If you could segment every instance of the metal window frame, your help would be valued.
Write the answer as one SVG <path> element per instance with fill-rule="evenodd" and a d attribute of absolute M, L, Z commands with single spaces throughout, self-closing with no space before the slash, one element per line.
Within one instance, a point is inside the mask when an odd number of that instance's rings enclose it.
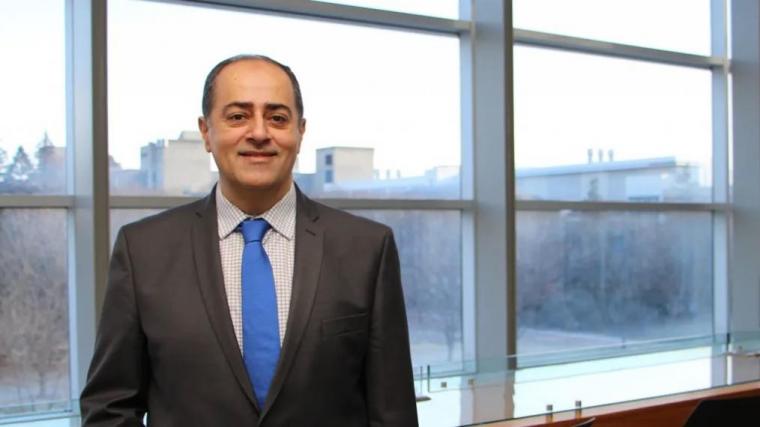
<path fill-rule="evenodd" d="M 159 2 L 210 7 L 232 8 L 239 11 L 243 10 L 306 18 L 327 19 L 347 23 L 360 24 L 437 33 L 458 35 L 467 33 L 471 31 L 471 23 L 465 20 L 443 18 L 355 6 L 337 4 L 306 0 L 147 0 Z"/>
<path fill-rule="evenodd" d="M 315 198 L 316 201 L 335 208 L 351 210 L 358 209 L 385 210 L 459 210 L 464 211 L 475 209 L 472 201 L 453 199 L 361 199 L 339 198 Z M 110 208 L 115 209 L 165 209 L 179 206 L 199 199 L 196 197 L 150 196 L 111 196 Z"/>
<path fill-rule="evenodd" d="M 74 196 L 68 195 L 40 195 L 18 194 L 0 194 L 0 209 L 11 208 L 63 208 L 67 209 L 74 208 L 75 200 Z"/>
<path fill-rule="evenodd" d="M 760 249 L 760 169 L 760 125 L 757 119 L 760 113 L 760 8 L 758 2 L 739 0 L 732 0 L 730 14 L 732 39 L 730 43 L 734 64 L 732 68 L 732 88 L 731 92 L 732 108 L 733 153 L 731 159 L 733 163 L 733 181 L 731 198 L 735 212 L 731 219 L 731 233 L 729 266 L 728 327 L 731 332 L 760 329 L 760 265 L 757 261 L 757 254 Z"/>
<path fill-rule="evenodd" d="M 720 315 L 719 309 L 724 310 L 723 325 L 732 336 L 742 336 L 744 331 L 757 331 L 760 327 L 760 265 L 757 261 L 757 254 L 760 249 L 760 188 L 757 184 L 760 180 L 760 124 L 757 119 L 760 114 L 760 35 L 760 6 L 759 2 L 740 0 L 727 0 L 730 5 L 725 12 L 724 22 L 730 22 L 729 40 L 724 42 L 733 62 L 731 73 L 725 85 L 728 99 L 727 128 L 730 143 L 725 161 L 728 170 L 725 196 L 733 206 L 733 215 L 723 218 L 724 226 L 729 230 L 725 244 L 727 281 L 726 290 L 716 289 L 716 297 L 722 298 L 723 307 L 716 307 L 716 314 Z M 743 363 L 734 363 L 724 368 L 728 378 L 743 378 L 756 372 L 758 367 Z"/>
<path fill-rule="evenodd" d="M 66 0 L 67 18 L 66 52 L 67 152 L 67 188 L 74 200 L 68 200 L 68 252 L 70 363 L 70 386 L 72 402 L 76 402 L 85 383 L 94 344 L 96 326 L 105 289 L 109 254 L 109 219 L 108 202 L 109 180 L 108 171 L 107 48 L 106 13 L 107 1 L 93 0 Z M 79 407 L 74 407 L 71 412 L 78 413 Z"/>
<path fill-rule="evenodd" d="M 592 202 L 584 201 L 526 200 L 517 200 L 515 203 L 517 210 L 526 211 L 553 211 L 566 210 L 589 211 L 649 211 L 656 212 L 679 211 L 687 212 L 700 211 L 719 212 L 724 213 L 730 211 L 731 206 L 724 203 L 664 203 L 652 202 L 596 201 Z"/>
<path fill-rule="evenodd" d="M 579 53 L 584 53 L 656 63 L 707 69 L 726 68 L 730 65 L 727 58 L 715 55 L 709 56 L 698 55 L 644 47 L 589 39 L 514 28 L 515 43 L 522 45 L 555 49 Z"/>
<path fill-rule="evenodd" d="M 730 224 L 733 214 L 733 208 L 729 203 L 730 182 L 729 159 L 731 142 L 730 137 L 730 68 L 728 44 L 729 40 L 728 3 L 724 0 L 710 0 L 711 55 L 726 59 L 724 66 L 711 68 L 712 100 L 712 116 L 713 132 L 712 139 L 713 201 L 726 204 L 729 208 L 723 212 L 716 212 L 712 217 L 712 253 L 713 275 L 712 279 L 713 299 L 713 334 L 727 336 L 729 332 L 729 304 L 730 284 L 728 263 L 731 244 Z M 711 364 L 711 382 L 716 385 L 725 384 L 729 375 L 726 365 L 715 358 Z M 717 356 L 725 350 L 716 345 L 712 350 Z"/>
<path fill-rule="evenodd" d="M 569 210 L 600 211 L 710 211 L 718 213 L 730 213 L 733 206 L 729 203 L 690 203 L 607 201 L 538 200 L 527 200 L 515 199 L 514 206 L 515 210 L 536 211 Z M 472 199 L 415 199 L 315 198 L 318 202 L 340 209 L 406 210 L 459 210 L 465 212 L 474 212 L 477 208 L 477 201 Z M 196 201 L 200 197 L 182 196 L 136 196 L 117 195 L 109 197 L 109 208 L 114 209 L 168 209 Z M 0 209 L 11 208 L 64 208 L 69 209 L 75 206 L 76 196 L 68 195 L 0 195 Z"/>

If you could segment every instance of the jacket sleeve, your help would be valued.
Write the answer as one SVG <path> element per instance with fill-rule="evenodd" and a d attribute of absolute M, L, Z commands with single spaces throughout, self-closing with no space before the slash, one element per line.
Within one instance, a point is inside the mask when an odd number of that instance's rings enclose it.
<path fill-rule="evenodd" d="M 418 426 L 406 314 L 400 275 L 399 259 L 393 234 L 389 231 L 384 238 L 371 315 L 369 345 L 366 361 L 366 380 L 368 411 L 370 426 Z"/>
<path fill-rule="evenodd" d="M 108 275 L 108 283 L 97 333 L 93 358 L 90 365 L 86 384 L 80 399 L 82 426 L 142 426 L 147 407 L 148 363 L 145 337 L 141 328 L 135 292 L 134 279 L 128 242 L 122 228 L 117 237 Z"/>

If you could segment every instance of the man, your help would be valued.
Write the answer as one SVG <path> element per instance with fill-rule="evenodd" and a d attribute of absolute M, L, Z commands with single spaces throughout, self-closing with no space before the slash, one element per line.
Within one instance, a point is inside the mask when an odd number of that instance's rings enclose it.
<path fill-rule="evenodd" d="M 116 240 L 94 355 L 81 401 L 83 425 L 92 426 L 141 425 L 146 411 L 149 425 L 168 426 L 412 426 L 417 424 L 406 323 L 396 247 L 389 228 L 321 205 L 304 196 L 293 183 L 292 171 L 306 127 L 299 85 L 290 69 L 264 56 L 237 56 L 221 62 L 208 75 L 204 89 L 203 114 L 198 123 L 208 152 L 212 153 L 219 170 L 219 183 L 207 198 L 123 227 Z"/>

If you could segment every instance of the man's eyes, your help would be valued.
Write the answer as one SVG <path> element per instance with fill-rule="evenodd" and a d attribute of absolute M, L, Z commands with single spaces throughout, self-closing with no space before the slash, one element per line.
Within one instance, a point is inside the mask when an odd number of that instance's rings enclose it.
<path fill-rule="evenodd" d="M 275 114 L 270 117 L 270 120 L 277 124 L 285 124 L 289 121 L 288 116 Z"/>
<path fill-rule="evenodd" d="M 290 120 L 289 116 L 282 114 L 272 114 L 265 118 L 272 124 L 280 126 L 288 124 Z M 248 121 L 249 116 L 244 113 L 231 113 L 226 116 L 226 121 L 233 123 L 242 123 Z"/>
<path fill-rule="evenodd" d="M 246 122 L 248 117 L 245 113 L 239 112 L 235 112 L 237 113 L 230 113 L 226 114 L 224 120 L 228 123 L 232 125 L 237 125 L 242 124 Z"/>

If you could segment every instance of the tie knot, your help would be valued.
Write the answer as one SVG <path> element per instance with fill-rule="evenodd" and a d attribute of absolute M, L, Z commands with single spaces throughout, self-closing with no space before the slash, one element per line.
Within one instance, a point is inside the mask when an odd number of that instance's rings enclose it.
<path fill-rule="evenodd" d="M 241 222 L 240 227 L 242 233 L 246 244 L 257 241 L 261 242 L 266 231 L 270 228 L 270 224 L 265 220 L 261 218 L 253 219 L 249 218 Z"/>

